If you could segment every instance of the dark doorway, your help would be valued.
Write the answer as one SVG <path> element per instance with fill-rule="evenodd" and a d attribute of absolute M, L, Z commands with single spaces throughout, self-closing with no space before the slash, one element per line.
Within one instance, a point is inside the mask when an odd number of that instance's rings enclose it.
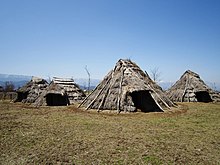
<path fill-rule="evenodd" d="M 17 92 L 17 97 L 15 102 L 22 102 L 22 100 L 27 99 L 28 93 L 29 92 Z"/>
<path fill-rule="evenodd" d="M 139 109 L 143 112 L 162 112 L 162 111 L 158 105 L 156 103 L 149 92 L 150 91 L 135 91 L 130 94 L 135 107 L 138 109 Z"/>
<path fill-rule="evenodd" d="M 46 101 L 48 106 L 65 106 L 69 104 L 69 101 L 67 96 L 66 95 L 56 94 L 47 94 L 46 97 Z"/>
<path fill-rule="evenodd" d="M 194 93 L 196 94 L 197 101 L 200 102 L 207 102 L 205 103 L 209 102 L 212 102 L 212 100 L 208 92 L 206 91 L 202 91 Z"/>

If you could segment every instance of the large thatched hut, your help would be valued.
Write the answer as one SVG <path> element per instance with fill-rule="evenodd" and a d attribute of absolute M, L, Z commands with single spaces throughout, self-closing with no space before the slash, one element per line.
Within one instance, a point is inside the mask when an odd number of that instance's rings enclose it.
<path fill-rule="evenodd" d="M 220 101 L 220 94 L 217 92 L 213 90 L 205 84 L 205 83 L 200 77 L 198 74 L 189 70 L 187 70 L 175 84 L 169 89 L 166 92 L 168 96 L 172 101 L 179 102 L 205 102 Z"/>
<path fill-rule="evenodd" d="M 117 110 L 118 112 L 123 111 L 134 112 L 138 110 L 145 112 L 152 112 L 157 111 L 161 112 L 164 111 L 164 108 L 169 108 L 174 105 L 170 99 L 166 97 L 161 87 L 159 87 L 156 83 L 151 80 L 149 76 L 140 69 L 135 63 L 130 60 L 124 60 L 120 59 L 116 64 L 113 70 L 108 73 L 104 79 L 94 90 L 80 105 L 86 107 L 86 109 L 108 110 Z"/>
<path fill-rule="evenodd" d="M 22 87 L 17 90 L 16 93 L 17 91 L 17 97 L 15 101 L 16 102 L 30 103 L 34 103 L 35 101 L 47 87 L 48 85 L 47 81 L 41 78 L 36 77 L 32 77 L 31 81 L 30 81 Z"/>

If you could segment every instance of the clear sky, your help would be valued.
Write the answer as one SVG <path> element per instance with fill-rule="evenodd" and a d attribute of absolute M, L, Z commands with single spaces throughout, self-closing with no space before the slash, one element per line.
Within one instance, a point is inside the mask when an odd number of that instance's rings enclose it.
<path fill-rule="evenodd" d="M 137 63 L 141 68 L 149 73 L 153 68 L 158 67 L 161 72 L 161 79 L 164 81 L 176 81 L 188 69 L 197 72 L 205 81 L 220 82 L 220 0 L 0 0 L 0 73 L 13 74 L 32 75 L 44 77 L 53 76 L 80 78 L 88 78 L 85 69 L 86 64 L 91 74 L 91 78 L 95 78 L 102 79 L 114 66 L 117 61 L 121 58 L 128 58 Z"/>

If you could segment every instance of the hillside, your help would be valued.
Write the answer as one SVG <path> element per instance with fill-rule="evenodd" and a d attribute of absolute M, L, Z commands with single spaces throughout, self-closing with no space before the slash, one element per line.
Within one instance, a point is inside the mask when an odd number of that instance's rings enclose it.
<path fill-rule="evenodd" d="M 12 75 L 4 74 L 0 74 L 0 86 L 4 86 L 6 81 L 12 82 L 15 86 L 16 90 L 19 87 L 23 86 L 25 84 L 29 81 L 31 80 L 32 76 L 20 75 Z M 73 80 L 82 88 L 80 89 L 87 89 L 88 83 L 88 79 L 84 78 L 77 78 Z M 91 79 L 90 85 L 90 89 L 93 89 L 97 86 L 100 81 L 99 79 Z"/>

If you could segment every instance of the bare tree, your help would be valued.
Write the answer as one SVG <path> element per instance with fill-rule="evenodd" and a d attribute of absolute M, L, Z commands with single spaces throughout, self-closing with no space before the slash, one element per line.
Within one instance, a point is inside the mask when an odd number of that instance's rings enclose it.
<path fill-rule="evenodd" d="M 50 76 L 51 75 L 46 76 L 48 77 L 48 83 L 50 84 L 52 80 Z"/>
<path fill-rule="evenodd" d="M 7 92 L 13 92 L 15 89 L 15 87 L 13 83 L 8 81 L 5 82 L 4 91 Z"/>
<path fill-rule="evenodd" d="M 3 92 L 4 90 L 4 89 L 1 85 L 0 87 L 0 92 Z"/>
<path fill-rule="evenodd" d="M 151 77 L 154 82 L 160 82 L 161 80 L 161 72 L 160 72 L 158 67 L 156 67 L 150 71 L 151 73 Z"/>
<path fill-rule="evenodd" d="M 90 77 L 90 73 L 87 68 L 87 66 L 85 66 L 85 69 L 88 75 L 88 89 L 87 89 L 89 92 L 90 88 L 90 81 L 91 81 Z"/>
<path fill-rule="evenodd" d="M 10 92 L 14 92 L 15 91 L 15 87 L 13 83 L 14 82 L 8 81 L 6 81 L 3 89 L 3 99 L 8 99 L 12 100 L 13 96 L 14 95 Z M 7 95 L 8 92 L 8 97 Z"/>
<path fill-rule="evenodd" d="M 217 91 L 216 83 L 214 83 L 216 82 L 212 83 L 212 89 L 215 91 Z"/>

